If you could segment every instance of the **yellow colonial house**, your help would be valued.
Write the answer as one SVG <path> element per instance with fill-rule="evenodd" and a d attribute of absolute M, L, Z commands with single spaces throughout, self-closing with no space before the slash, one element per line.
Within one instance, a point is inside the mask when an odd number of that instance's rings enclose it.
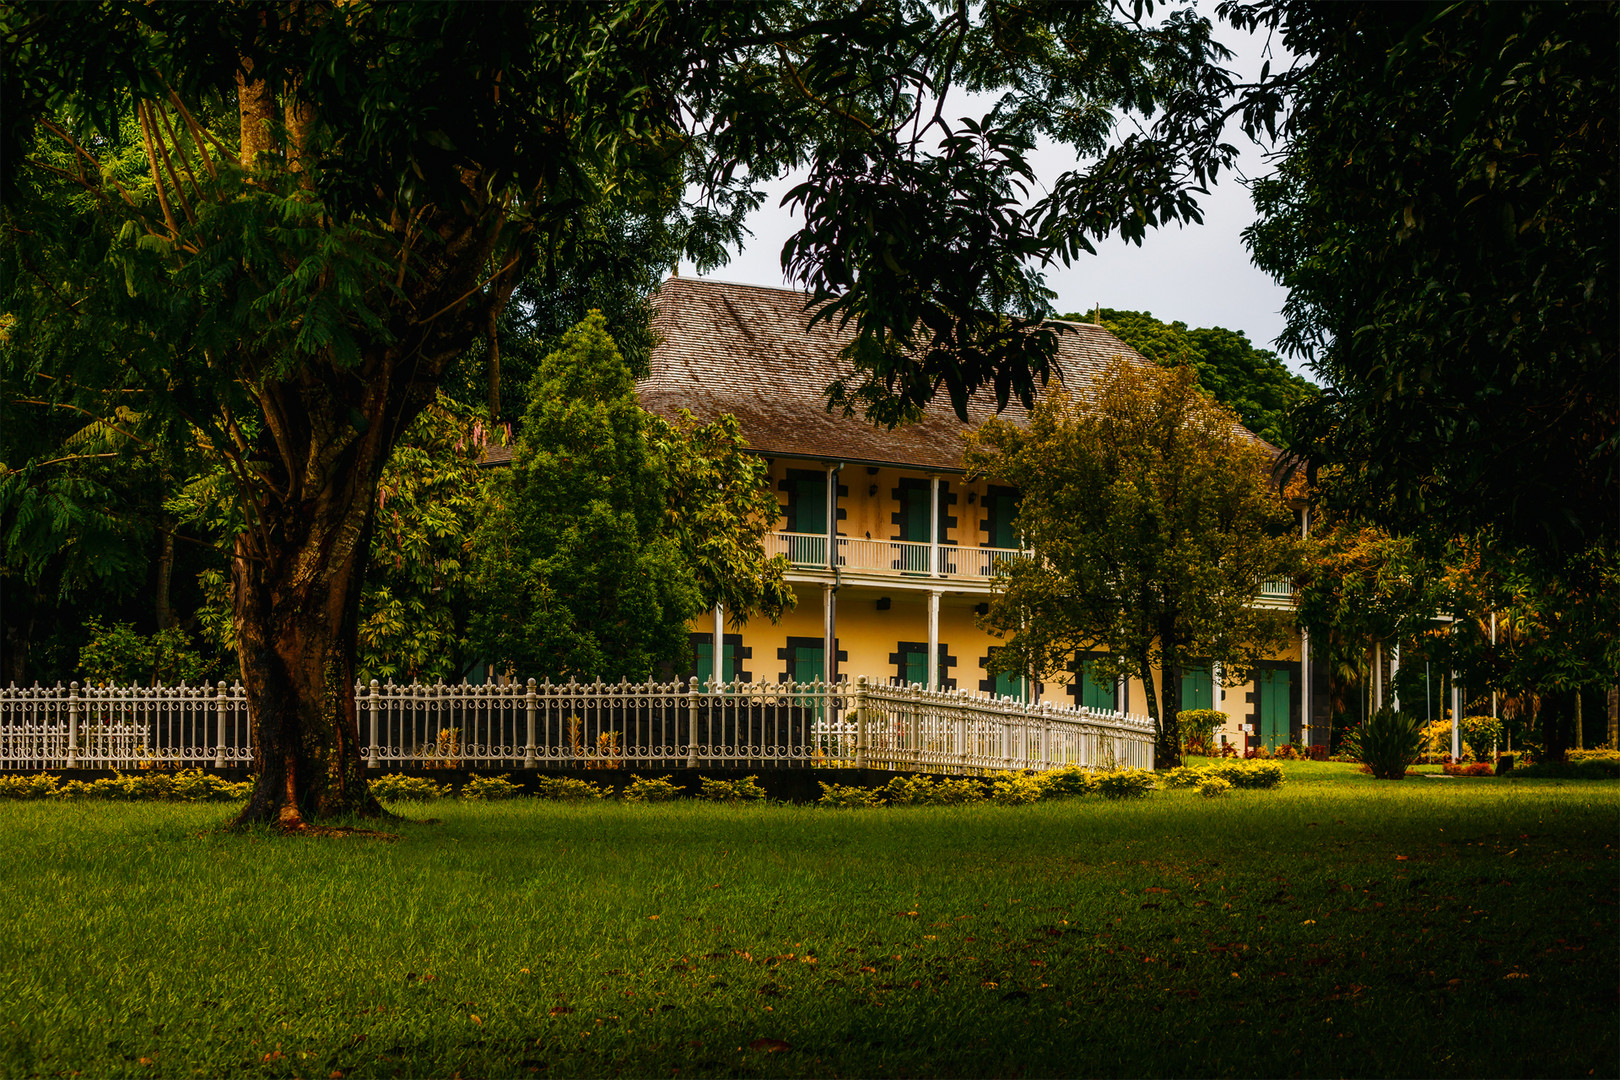
<path fill-rule="evenodd" d="M 775 625 L 761 619 L 737 629 L 717 610 L 692 626 L 696 676 L 760 682 L 856 677 L 1130 712 L 1146 712 L 1141 683 L 1095 679 L 1085 654 L 1076 656 L 1065 682 L 1036 684 L 986 670 L 998 642 L 975 623 L 990 598 L 998 563 L 1025 556 L 1012 526 L 1018 492 L 985 480 L 967 481 L 962 461 L 968 427 L 942 402 L 928 408 L 920 421 L 891 431 L 827 410 L 825 388 L 847 370 L 838 357 L 849 336 L 826 323 L 807 328 L 806 296 L 794 291 L 698 279 L 671 278 L 657 296 L 654 326 L 660 340 L 638 392 L 644 408 L 671 418 L 683 406 L 704 420 L 726 412 L 736 416 L 753 451 L 766 458 L 783 513 L 767 550 L 787 555 L 799 607 Z M 1291 648 L 1260 668 L 1252 682 L 1221 688 L 1218 656 L 1191 665 L 1182 673 L 1184 708 L 1220 708 L 1229 716 L 1221 736 L 1238 747 L 1316 741 L 1301 702 L 1311 702 L 1308 637 L 1301 633 Z M 1061 339 L 1058 361 L 1065 385 L 1080 393 L 1115 355 L 1150 363 L 1098 325 L 1076 324 Z M 1293 604 L 1289 583 L 1268 583 L 1256 602 L 1285 609 Z M 980 397 L 969 404 L 973 424 L 993 415 L 993 403 Z"/>

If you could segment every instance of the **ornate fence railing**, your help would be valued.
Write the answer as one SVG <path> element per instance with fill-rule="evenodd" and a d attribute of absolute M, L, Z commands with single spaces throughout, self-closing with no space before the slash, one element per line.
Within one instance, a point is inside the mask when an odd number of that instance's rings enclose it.
<path fill-rule="evenodd" d="M 1153 725 L 1147 717 L 947 691 L 875 684 L 862 677 L 853 682 L 825 682 L 511 683 L 503 685 L 356 684 L 356 706 L 367 762 L 375 768 L 477 768 L 870 767 L 907 771 L 968 772 L 1059 767 L 1153 766 Z M 251 723 L 244 687 L 222 683 L 209 687 L 41 687 L 0 689 L 0 769 L 228 767 L 252 762 Z"/>

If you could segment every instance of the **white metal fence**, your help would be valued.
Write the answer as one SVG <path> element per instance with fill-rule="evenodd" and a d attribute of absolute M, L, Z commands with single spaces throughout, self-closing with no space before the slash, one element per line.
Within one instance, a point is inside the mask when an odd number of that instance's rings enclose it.
<path fill-rule="evenodd" d="M 367 761 L 377 768 L 859 767 L 948 772 L 1061 767 L 1153 767 L 1153 724 L 1147 717 L 910 686 L 877 685 L 862 677 L 855 682 L 717 683 L 536 683 L 497 685 L 356 684 L 356 702 Z M 244 687 L 221 682 L 212 687 L 41 687 L 0 689 L 0 769 L 243 766 L 251 761 L 251 725 Z"/>

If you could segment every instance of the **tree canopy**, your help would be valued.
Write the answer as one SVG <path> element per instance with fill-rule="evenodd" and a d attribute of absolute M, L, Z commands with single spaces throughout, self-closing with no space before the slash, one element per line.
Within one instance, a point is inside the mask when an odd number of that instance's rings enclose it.
<path fill-rule="evenodd" d="M 1286 638 L 1288 619 L 1256 605 L 1261 581 L 1290 576 L 1299 556 L 1292 515 L 1269 481 L 1271 454 L 1240 428 L 1235 415 L 1205 395 L 1188 365 L 1159 370 L 1119 358 L 1083 398 L 1056 391 L 1041 398 L 1025 427 L 994 418 L 975 432 L 967 457 L 972 475 L 989 475 L 1016 485 L 1022 495 L 1016 523 L 1034 557 L 1006 565 L 1003 589 L 991 604 L 985 624 L 1009 640 L 992 663 L 1001 669 L 1050 676 L 1069 670 L 1077 651 L 1105 651 L 1108 670 L 1141 678 L 1158 731 L 1156 762 L 1174 766 L 1181 750 L 1177 727 L 1182 661 L 1192 656 L 1220 659 L 1231 679 L 1241 679 Z"/>
<path fill-rule="evenodd" d="M 1220 403 L 1235 411 L 1246 427 L 1277 447 L 1288 448 L 1291 440 L 1287 419 L 1291 410 L 1316 392 L 1313 384 L 1290 371 L 1275 353 L 1254 347 L 1243 332 L 1217 327 L 1189 329 L 1183 321 L 1167 323 L 1146 312 L 1101 308 L 1090 314 L 1072 313 L 1063 317 L 1075 321 L 1090 321 L 1095 317 L 1114 335 L 1147 358 L 1163 366 L 1188 365 L 1197 372 L 1200 385 Z"/>
<path fill-rule="evenodd" d="M 1322 396 L 1302 411 L 1299 448 L 1314 464 L 1338 468 L 1337 496 L 1385 525 L 1448 539 L 1490 526 L 1497 544 L 1577 559 L 1594 543 L 1613 551 L 1620 532 L 1620 402 L 1615 390 L 1620 287 L 1616 280 L 1617 40 L 1620 6 L 1615 3 L 1439 4 L 1271 2 L 1222 4 L 1220 12 L 1238 25 L 1276 33 L 1299 61 L 1248 92 L 1250 129 L 1265 130 L 1281 101 L 1289 104 L 1273 175 L 1253 185 L 1259 220 L 1245 234 L 1257 264 L 1288 288 L 1282 349 L 1309 360 L 1324 384 Z"/>

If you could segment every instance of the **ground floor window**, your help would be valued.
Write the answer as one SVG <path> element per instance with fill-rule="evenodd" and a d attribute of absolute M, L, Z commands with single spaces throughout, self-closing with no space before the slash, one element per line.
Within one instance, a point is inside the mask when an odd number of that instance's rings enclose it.
<path fill-rule="evenodd" d="M 1102 711 L 1118 711 L 1121 707 L 1118 698 L 1118 685 L 1116 680 L 1099 669 L 1099 661 L 1103 658 L 1098 654 L 1078 654 L 1073 667 L 1074 679 L 1069 690 L 1079 706 Z"/>
<path fill-rule="evenodd" d="M 902 641 L 897 643 L 897 650 L 889 655 L 889 662 L 894 668 L 893 680 L 896 685 L 907 686 L 928 686 L 928 646 L 926 642 L 912 642 Z M 940 642 L 937 646 L 938 654 L 938 684 L 935 689 L 955 689 L 955 680 L 948 677 L 948 670 L 956 665 L 956 657 L 948 655 L 948 645 Z"/>
<path fill-rule="evenodd" d="M 989 655 L 980 658 L 980 668 L 987 673 L 987 677 L 979 682 L 979 691 L 998 697 L 1008 697 L 1023 702 L 1029 702 L 1032 696 L 1030 692 L 1030 679 L 1016 672 L 1005 672 L 992 676 L 988 675 L 991 665 L 991 661 L 999 651 L 999 647 L 993 646 L 989 650 Z"/>
<path fill-rule="evenodd" d="M 722 638 L 722 678 L 724 682 L 751 681 L 751 673 L 743 669 L 744 661 L 751 657 L 752 649 L 741 644 L 741 635 L 724 634 Z M 714 646 L 712 633 L 694 633 L 691 637 L 694 660 L 691 674 L 704 681 L 711 679 L 713 674 Z"/>

